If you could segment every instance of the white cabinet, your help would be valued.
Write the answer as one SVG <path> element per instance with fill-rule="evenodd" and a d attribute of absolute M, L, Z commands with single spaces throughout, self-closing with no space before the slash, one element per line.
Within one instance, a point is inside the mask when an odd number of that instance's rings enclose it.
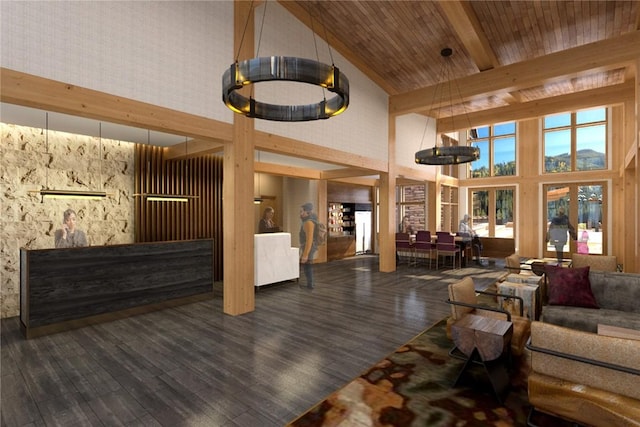
<path fill-rule="evenodd" d="M 255 254 L 254 267 L 254 274 L 255 286 L 260 286 L 299 278 L 299 249 L 291 246 L 291 237 L 290 233 L 265 233 L 265 234 L 254 234 L 254 250 Z"/>

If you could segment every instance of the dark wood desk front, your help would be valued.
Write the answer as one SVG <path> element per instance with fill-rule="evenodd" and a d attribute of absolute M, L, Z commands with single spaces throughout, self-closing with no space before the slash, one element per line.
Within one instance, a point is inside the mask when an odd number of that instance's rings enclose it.
<path fill-rule="evenodd" d="M 138 313 L 213 297 L 213 239 L 200 240 L 145 243 L 126 245 L 96 246 L 78 248 L 31 250 L 21 249 L 20 319 L 24 335 L 28 338 L 83 326 L 88 324 L 111 320 Z"/>

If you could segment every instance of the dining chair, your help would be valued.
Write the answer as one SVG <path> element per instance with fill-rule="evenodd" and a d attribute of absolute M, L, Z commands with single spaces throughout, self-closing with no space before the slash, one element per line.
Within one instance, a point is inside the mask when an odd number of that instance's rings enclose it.
<path fill-rule="evenodd" d="M 416 239 L 414 245 L 416 265 L 419 257 L 420 258 L 428 259 L 429 263 L 429 268 L 431 268 L 433 253 L 436 249 L 436 245 L 431 241 L 431 235 L 430 231 L 424 230 L 419 230 L 416 234 Z"/>
<path fill-rule="evenodd" d="M 436 269 L 438 268 L 438 264 L 440 255 L 447 257 L 452 256 L 452 268 L 455 269 L 455 261 L 457 256 L 459 259 L 459 265 L 462 269 L 462 261 L 461 250 L 460 246 L 456 244 L 454 236 L 449 233 L 443 233 L 438 235 L 436 246 Z"/>
<path fill-rule="evenodd" d="M 396 252 L 398 257 L 403 256 L 407 258 L 410 266 L 415 262 L 414 257 L 414 247 L 410 240 L 410 235 L 407 233 L 396 233 L 395 240 L 396 248 Z"/>

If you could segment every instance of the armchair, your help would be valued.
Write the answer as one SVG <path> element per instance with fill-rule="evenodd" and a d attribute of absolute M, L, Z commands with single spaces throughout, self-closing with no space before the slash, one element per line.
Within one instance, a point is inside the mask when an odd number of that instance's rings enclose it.
<path fill-rule="evenodd" d="M 523 302 L 522 298 L 510 295 L 484 291 L 477 291 L 472 278 L 468 276 L 463 279 L 448 286 L 449 298 L 447 301 L 451 306 L 451 315 L 447 320 L 446 330 L 448 338 L 451 338 L 451 325 L 466 315 L 471 314 L 497 318 L 513 322 L 513 334 L 511 342 L 511 353 L 516 356 L 522 355 L 524 350 L 525 345 L 530 334 L 531 323 L 530 320 L 523 316 Z M 502 297 L 509 301 L 516 300 L 519 304 L 519 315 L 514 315 L 506 309 L 481 303 L 478 299 L 478 294 L 494 297 Z"/>
<path fill-rule="evenodd" d="M 521 264 L 519 255 L 516 253 L 514 253 L 505 258 L 505 266 L 509 271 L 510 273 L 519 274 L 523 274 L 530 275 L 532 272 L 528 269 L 523 269 Z"/>
<path fill-rule="evenodd" d="M 591 270 L 615 272 L 617 271 L 617 260 L 615 256 L 599 255 L 590 255 L 573 253 L 572 258 L 571 267 L 577 268 L 589 266 Z"/>
<path fill-rule="evenodd" d="M 537 321 L 532 323 L 530 340 L 526 347 L 531 351 L 531 370 L 528 377 L 528 389 L 529 401 L 532 407 L 528 422 L 528 426 L 534 426 L 532 421 L 534 412 L 539 411 L 557 416 L 573 422 L 597 427 L 622 426 L 640 426 L 640 357 L 640 341 L 631 339 L 617 338 L 571 329 Z"/>

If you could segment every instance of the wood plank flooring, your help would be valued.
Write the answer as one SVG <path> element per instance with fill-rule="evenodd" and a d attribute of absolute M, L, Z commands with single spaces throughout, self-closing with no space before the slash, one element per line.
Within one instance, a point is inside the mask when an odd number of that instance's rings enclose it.
<path fill-rule="evenodd" d="M 426 328 L 449 314 L 446 285 L 468 274 L 476 277 L 496 274 L 504 265 L 435 271 L 401 265 L 394 273 L 380 273 L 376 256 L 358 256 L 315 266 L 315 289 L 309 290 L 295 282 L 286 282 L 258 289 L 256 296 L 256 311 L 236 317 L 223 314 L 221 288 L 214 299 L 29 340 L 22 338 L 17 318 L 3 319 L 1 326 L 1 426 L 194 426 L 255 427 L 282 426 Z"/>

